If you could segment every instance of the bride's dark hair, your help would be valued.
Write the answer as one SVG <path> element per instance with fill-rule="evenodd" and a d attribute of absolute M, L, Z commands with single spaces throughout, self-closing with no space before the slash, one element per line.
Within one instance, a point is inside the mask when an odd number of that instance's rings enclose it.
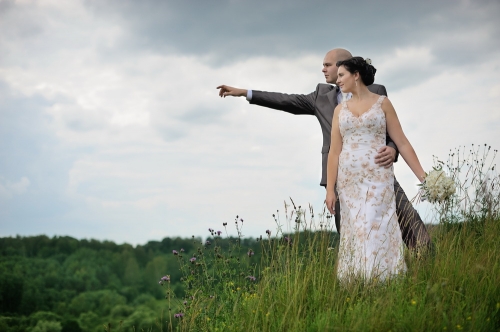
<path fill-rule="evenodd" d="M 337 67 L 343 66 L 352 74 L 359 72 L 362 82 L 367 86 L 368 86 L 374 83 L 374 79 L 376 71 L 376 68 L 370 64 L 362 57 L 357 56 L 346 60 L 338 61 L 336 64 Z"/>

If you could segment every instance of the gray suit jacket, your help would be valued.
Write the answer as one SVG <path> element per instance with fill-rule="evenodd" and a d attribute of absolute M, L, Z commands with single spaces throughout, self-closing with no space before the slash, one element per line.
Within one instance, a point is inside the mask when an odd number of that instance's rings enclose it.
<path fill-rule="evenodd" d="M 307 95 L 297 94 L 289 94 L 252 90 L 252 99 L 249 103 L 284 111 L 296 115 L 303 114 L 316 116 L 320 124 L 323 135 L 322 158 L 322 176 L 320 185 L 326 186 L 327 178 L 327 167 L 328 155 L 331 139 L 331 126 L 334 110 L 338 104 L 337 100 L 338 88 L 328 84 L 318 84 L 315 91 Z M 386 88 L 382 85 L 374 84 L 367 87 L 372 92 L 381 95 L 387 95 Z M 387 134 L 387 144 L 397 150 L 396 161 L 398 157 L 397 147 Z"/>

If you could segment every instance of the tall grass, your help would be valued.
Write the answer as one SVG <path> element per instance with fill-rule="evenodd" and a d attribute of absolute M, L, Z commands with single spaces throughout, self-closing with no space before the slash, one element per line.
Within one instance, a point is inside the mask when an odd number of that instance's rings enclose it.
<path fill-rule="evenodd" d="M 330 240 L 327 232 L 295 233 L 293 245 L 277 241 L 263 244 L 271 246 L 269 256 L 265 259 L 267 266 L 263 271 L 255 293 L 250 295 L 243 292 L 233 299 L 220 298 L 218 302 L 199 302 L 198 307 L 190 311 L 180 323 L 179 329 L 183 331 L 432 331 L 454 330 L 495 331 L 500 330 L 500 223 L 500 219 L 482 219 L 463 224 L 452 224 L 436 226 L 431 229 L 432 238 L 435 244 L 434 253 L 417 258 L 411 254 L 407 254 L 408 273 L 383 285 L 357 283 L 348 285 L 342 284 L 337 280 L 335 273 L 336 250 L 329 250 Z M 227 310 L 211 317 L 203 314 L 209 306 L 228 302 L 232 304 L 229 311 L 226 305 L 219 304 Z"/>
<path fill-rule="evenodd" d="M 189 279 L 189 293 L 197 292 L 200 296 L 182 311 L 182 317 L 168 321 L 165 330 L 192 331 L 453 331 L 457 330 L 476 331 L 500 331 L 500 215 L 491 202 L 499 199 L 497 192 L 486 200 L 478 194 L 478 186 L 485 186 L 483 169 L 485 154 L 471 169 L 466 161 L 459 164 L 448 163 L 459 189 L 452 201 L 437 207 L 442 216 L 440 224 L 428 227 L 434 245 L 432 251 L 420 255 L 407 251 L 405 257 L 408 269 L 404 275 L 384 283 L 365 282 L 341 283 L 336 277 L 336 263 L 338 252 L 338 235 L 332 231 L 332 220 L 324 212 L 316 216 L 311 208 L 307 211 L 293 204 L 285 206 L 285 220 L 283 224 L 276 216 L 277 230 L 268 232 L 260 242 L 261 263 L 259 267 L 246 265 L 237 270 L 238 266 L 217 263 L 215 270 L 201 264 L 199 277 L 209 277 L 210 283 Z M 472 209 L 469 204 L 462 204 L 465 195 L 470 198 L 471 191 L 477 208 Z M 255 271 L 256 283 L 248 284 L 249 280 L 242 277 Z M 464 170 L 476 179 L 472 183 L 470 177 L 460 180 Z M 495 168 L 491 165 L 487 165 L 488 171 Z"/>

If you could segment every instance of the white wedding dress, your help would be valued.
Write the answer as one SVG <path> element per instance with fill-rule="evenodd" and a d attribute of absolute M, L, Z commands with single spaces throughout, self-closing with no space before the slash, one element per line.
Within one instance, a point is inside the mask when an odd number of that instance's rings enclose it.
<path fill-rule="evenodd" d="M 403 253 L 404 248 L 400 228 L 397 220 L 394 187 L 394 175 L 393 168 L 386 168 L 375 164 L 374 159 L 379 149 L 386 145 L 386 124 L 385 113 L 380 107 L 385 96 L 380 96 L 376 103 L 358 118 L 348 109 L 347 102 L 343 102 L 339 117 L 339 126 L 343 144 L 339 160 L 337 187 L 339 196 L 341 213 L 340 242 L 337 274 L 340 280 L 347 281 L 355 279 L 383 281 L 406 270 Z"/>

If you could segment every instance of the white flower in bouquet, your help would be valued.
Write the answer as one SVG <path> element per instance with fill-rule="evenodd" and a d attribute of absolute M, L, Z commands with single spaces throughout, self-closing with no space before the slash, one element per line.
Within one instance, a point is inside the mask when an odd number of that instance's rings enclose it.
<path fill-rule="evenodd" d="M 451 177 L 447 176 L 445 172 L 440 168 L 435 168 L 425 176 L 425 181 L 421 185 L 423 192 L 422 197 L 432 203 L 441 203 L 451 197 L 455 193 L 456 189 L 455 182 Z"/>

